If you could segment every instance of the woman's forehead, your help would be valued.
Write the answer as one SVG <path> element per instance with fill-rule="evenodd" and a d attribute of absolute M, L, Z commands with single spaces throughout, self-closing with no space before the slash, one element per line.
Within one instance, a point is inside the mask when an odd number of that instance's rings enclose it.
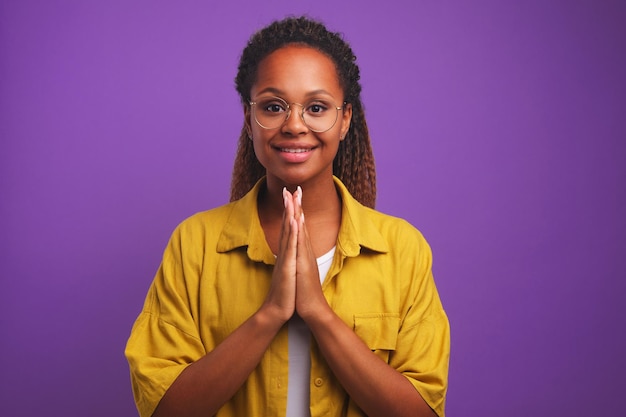
<path fill-rule="evenodd" d="M 257 72 L 256 80 L 252 87 L 252 96 L 259 94 L 259 92 L 267 90 L 289 94 L 309 94 L 313 92 L 325 92 L 332 96 L 343 95 L 342 91 L 334 62 L 325 54 L 311 47 L 299 45 L 289 45 L 271 53 L 260 62 Z"/>

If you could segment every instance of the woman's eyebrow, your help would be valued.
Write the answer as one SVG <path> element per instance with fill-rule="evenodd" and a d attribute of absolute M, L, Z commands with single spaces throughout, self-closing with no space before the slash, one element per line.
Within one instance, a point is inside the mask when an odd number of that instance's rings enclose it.
<path fill-rule="evenodd" d="M 332 97 L 334 96 L 329 92 L 323 89 L 319 89 L 307 93 L 306 96 L 308 97 L 320 95 L 326 95 Z"/>
<path fill-rule="evenodd" d="M 283 91 L 274 87 L 267 87 L 257 92 L 257 95 L 260 95 L 266 93 L 270 93 L 276 95 L 282 95 L 283 93 Z"/>

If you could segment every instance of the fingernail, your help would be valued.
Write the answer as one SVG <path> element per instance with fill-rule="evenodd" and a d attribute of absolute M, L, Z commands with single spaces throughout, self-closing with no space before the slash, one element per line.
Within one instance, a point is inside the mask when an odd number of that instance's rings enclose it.
<path fill-rule="evenodd" d="M 302 190 L 300 186 L 297 187 L 298 195 L 298 202 L 301 207 L 302 205 Z"/>
<path fill-rule="evenodd" d="M 287 197 L 286 193 L 287 193 L 286 187 L 284 187 L 283 190 L 283 202 L 286 209 L 287 206 Z"/>

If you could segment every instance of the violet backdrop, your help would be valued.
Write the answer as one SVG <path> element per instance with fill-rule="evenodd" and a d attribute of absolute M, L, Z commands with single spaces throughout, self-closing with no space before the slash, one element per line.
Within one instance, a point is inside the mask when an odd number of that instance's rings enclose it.
<path fill-rule="evenodd" d="M 452 325 L 452 350 L 447 407 L 447 416 L 555 416 L 619 415 L 624 411 L 626 250 L 626 4 L 621 1 L 324 1 L 63 1 L 0 1 L 0 327 L 0 416 L 136 416 L 123 349 L 171 231 L 185 216 L 226 203 L 236 141 L 243 115 L 233 85 L 238 55 L 253 31 L 284 15 L 305 13 L 344 33 L 356 52 L 362 71 L 363 94 L 378 168 L 378 210 L 406 218 L 423 232 L 433 247 L 435 278 Z"/>

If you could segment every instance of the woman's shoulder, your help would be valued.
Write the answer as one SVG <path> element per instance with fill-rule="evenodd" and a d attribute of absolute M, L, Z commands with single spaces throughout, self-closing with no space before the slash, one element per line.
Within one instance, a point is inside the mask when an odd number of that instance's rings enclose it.
<path fill-rule="evenodd" d="M 356 210 L 352 210 L 348 218 L 343 218 L 353 224 L 346 230 L 352 230 L 359 237 L 360 243 L 371 248 L 377 248 L 395 252 L 418 251 L 425 253 L 430 253 L 430 246 L 421 231 L 407 220 L 401 217 L 393 215 L 371 208 L 359 204 L 355 206 Z"/>
<path fill-rule="evenodd" d="M 354 198 L 342 182 L 338 179 L 336 179 L 337 186 L 341 193 L 344 204 L 343 208 L 347 211 L 347 216 L 343 219 L 352 223 L 357 232 L 377 230 L 385 241 L 390 242 L 397 242 L 402 240 L 411 241 L 421 244 L 426 244 L 426 240 L 420 231 L 412 224 L 404 218 L 392 215 L 364 205 Z"/>

